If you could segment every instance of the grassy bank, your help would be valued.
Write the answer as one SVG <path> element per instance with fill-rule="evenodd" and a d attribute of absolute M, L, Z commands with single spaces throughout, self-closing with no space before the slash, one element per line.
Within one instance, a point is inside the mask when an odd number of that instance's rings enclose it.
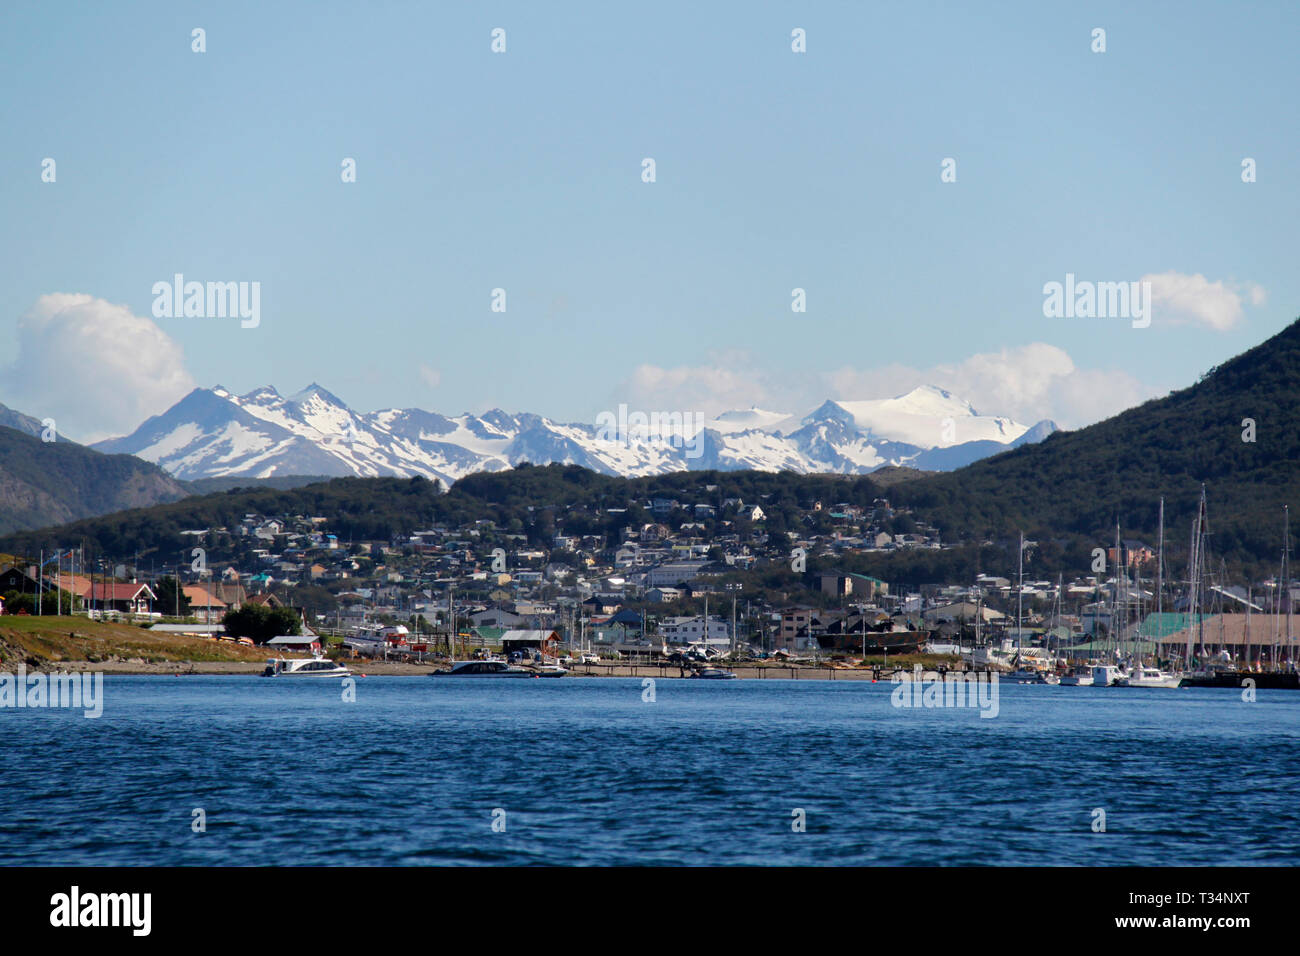
<path fill-rule="evenodd" d="M 147 629 L 127 624 L 94 621 L 74 616 L 54 616 L 34 617 L 6 615 L 0 618 L 0 666 L 26 661 L 30 667 L 62 662 L 114 663 L 119 662 L 168 663 L 177 662 L 262 662 L 267 655 L 266 649 L 171 634 L 156 634 Z"/>

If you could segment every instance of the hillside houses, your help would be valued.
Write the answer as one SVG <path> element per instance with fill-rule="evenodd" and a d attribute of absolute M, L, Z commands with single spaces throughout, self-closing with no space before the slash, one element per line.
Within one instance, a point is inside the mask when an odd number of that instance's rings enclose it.
<path fill-rule="evenodd" d="M 526 519 L 447 521 L 415 516 L 409 527 L 387 539 L 325 514 L 244 514 L 223 527 L 188 527 L 181 535 L 187 550 L 113 576 L 95 572 L 113 601 L 154 617 L 176 613 L 147 599 L 118 598 L 118 586 L 142 580 L 156 596 L 160 581 L 178 575 L 193 616 L 213 621 L 247 603 L 272 601 L 303 609 L 326 634 L 374 623 L 398 623 L 423 633 L 445 632 L 453 611 L 460 630 L 479 639 L 499 631 L 555 629 L 565 640 L 588 640 L 625 654 L 654 653 L 698 639 L 796 655 L 844 652 L 858 623 L 886 619 L 898 626 L 972 637 L 977 616 L 982 639 L 998 639 L 1014 625 L 1016 597 L 1022 598 L 1025 633 L 1038 637 L 1056 623 L 1045 619 L 1058 592 L 1055 580 L 1027 580 L 1019 596 L 1013 582 L 1014 562 L 986 564 L 972 579 L 905 586 L 862 571 L 882 566 L 881 553 L 944 550 L 940 533 L 915 514 L 882 498 L 847 500 L 839 493 L 797 503 L 769 495 L 743 500 L 702 484 L 633 500 L 605 500 L 599 507 L 550 505 Z M 1061 623 L 1072 636 L 1108 633 L 1112 582 L 1103 575 L 1063 581 L 1060 598 L 1070 606 Z M 39 586 L 23 566 L 0 580 L 0 592 L 34 593 Z M 1143 543 L 1124 540 L 1120 556 L 1142 562 Z M 89 583 L 64 575 L 78 596 Z M 705 598 L 714 617 L 703 627 Z M 189 554 L 201 550 L 205 561 L 192 564 Z"/>

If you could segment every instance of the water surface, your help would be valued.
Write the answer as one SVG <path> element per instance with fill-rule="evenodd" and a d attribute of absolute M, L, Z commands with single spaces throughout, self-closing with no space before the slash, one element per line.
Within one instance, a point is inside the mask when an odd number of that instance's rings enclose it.
<path fill-rule="evenodd" d="M 976 709 L 901 709 L 891 706 L 891 684 L 821 681 L 657 681 L 654 702 L 645 702 L 641 679 L 480 680 L 374 677 L 356 680 L 356 703 L 343 703 L 339 681 L 271 680 L 240 676 L 108 676 L 102 718 L 86 719 L 76 710 L 0 710 L 0 863 L 11 865 L 736 864 L 889 864 L 1292 865 L 1300 861 L 1300 813 L 1294 780 L 1300 752 L 1300 693 L 1259 691 L 1256 703 L 1243 703 L 1237 691 L 1001 686 L 997 718 L 983 720 Z M 193 809 L 205 810 L 207 831 L 192 832 Z M 1106 812 L 1106 833 L 1092 832 L 1095 807 Z M 794 810 L 804 811 L 807 832 L 793 832 Z"/>

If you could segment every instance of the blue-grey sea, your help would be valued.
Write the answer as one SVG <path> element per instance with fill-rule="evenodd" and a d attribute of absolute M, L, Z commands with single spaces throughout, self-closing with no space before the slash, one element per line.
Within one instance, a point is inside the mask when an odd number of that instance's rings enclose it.
<path fill-rule="evenodd" d="M 978 708 L 895 708 L 888 682 L 658 680 L 651 700 L 640 679 L 493 680 L 368 677 L 355 680 L 355 702 L 344 702 L 340 682 L 231 676 L 108 676 L 100 719 L 69 710 L 0 709 L 0 865 L 423 865 L 436 864 L 899 865 L 1279 865 L 1300 863 L 1300 692 L 1262 691 L 1249 703 L 1237 691 L 1001 686 L 997 717 L 981 718 Z"/>

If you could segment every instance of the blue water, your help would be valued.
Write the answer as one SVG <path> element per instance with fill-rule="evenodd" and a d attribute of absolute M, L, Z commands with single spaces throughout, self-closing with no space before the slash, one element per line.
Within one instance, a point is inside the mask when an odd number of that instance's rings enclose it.
<path fill-rule="evenodd" d="M 1238 692 L 1002 686 L 998 717 L 983 720 L 976 709 L 899 709 L 890 705 L 891 684 L 813 681 L 657 681 L 655 703 L 644 702 L 639 679 L 484 681 L 396 677 L 357 679 L 355 704 L 342 702 L 339 681 L 264 680 L 254 677 L 108 677 L 103 717 L 87 720 L 74 710 L 0 710 L 0 864 L 84 865 L 373 864 L 1139 864 L 1294 864 L 1300 861 L 1300 807 L 1294 783 L 1300 750 L 1300 693 L 1260 691 L 1256 703 L 1243 703 Z M 1106 833 L 1093 833 L 1093 808 L 1106 810 Z M 191 831 L 194 808 L 205 810 L 207 832 Z M 796 807 L 806 814 L 806 833 L 791 829 Z M 496 809 L 504 810 L 505 832 L 492 830 Z"/>

